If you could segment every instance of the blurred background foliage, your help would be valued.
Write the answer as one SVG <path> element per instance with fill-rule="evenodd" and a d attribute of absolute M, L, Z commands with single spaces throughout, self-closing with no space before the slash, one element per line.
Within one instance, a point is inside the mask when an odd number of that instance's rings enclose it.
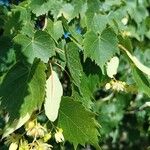
<path fill-rule="evenodd" d="M 100 125 L 99 133 L 100 132 L 99 144 L 103 150 L 146 150 L 150 149 L 150 105 L 146 102 L 150 102 L 150 97 L 144 93 L 140 83 L 140 79 L 144 80 L 145 76 L 141 75 L 139 80 L 138 76 L 136 83 L 134 79 L 137 76 L 132 73 L 132 66 L 130 61 L 124 53 L 120 52 L 122 54 L 118 54 L 120 62 L 117 74 L 115 78 L 118 80 L 126 82 L 129 87 L 128 92 L 123 91 L 119 92 L 112 90 L 106 90 L 105 85 L 111 80 L 99 71 L 98 71 L 97 66 L 87 59 L 86 62 L 82 62 L 84 70 L 87 74 L 89 70 L 94 72 L 100 72 L 101 77 L 88 76 L 87 81 L 91 82 L 90 87 L 86 89 L 87 97 L 92 97 L 94 102 L 89 101 L 84 103 L 86 107 L 90 106 L 90 109 L 96 113 L 96 118 Z M 93 0 L 89 1 L 79 0 L 71 0 L 57 1 L 63 7 L 62 9 L 65 21 L 66 18 L 68 24 L 66 25 L 64 20 L 63 30 L 58 24 L 56 33 L 50 29 L 54 26 L 53 22 L 58 16 L 59 5 L 51 10 L 51 14 L 49 14 L 48 26 L 52 27 L 47 29 L 54 39 L 59 42 L 58 47 L 63 48 L 66 42 L 73 40 L 80 46 L 84 35 L 88 29 L 97 30 L 97 24 L 101 26 L 102 30 L 105 28 L 105 20 L 107 25 L 111 26 L 118 36 L 119 42 L 142 62 L 145 66 L 150 67 L 150 0 Z M 43 15 L 38 8 L 32 10 L 34 14 L 28 16 L 28 11 L 24 10 L 24 0 L 16 1 L 0 0 L 0 76 L 1 74 L 0 81 L 2 81 L 4 75 L 16 61 L 16 55 L 13 48 L 11 39 L 19 33 L 31 34 L 33 30 L 42 28 L 43 18 L 42 20 Z M 66 73 L 60 73 L 60 77 L 64 88 L 64 95 L 70 95 L 71 91 L 70 81 Z M 68 142 L 60 146 L 53 141 L 54 149 L 64 149 L 69 150 L 73 149 L 72 145 Z M 0 129 L 3 129 L 5 122 L 5 112 L 1 110 L 0 125 Z M 61 65 L 65 67 L 65 59 L 63 55 L 58 54 L 58 60 Z M 87 144 L 86 149 L 79 145 L 78 149 L 83 150 L 90 150 L 95 148 Z M 40 122 L 46 122 L 44 114 L 38 116 Z M 102 14 L 104 18 L 100 18 L 100 20 L 94 15 L 97 11 Z M 1 141 L 0 150 L 4 150 L 9 148 Z M 75 89 L 73 95 L 77 99 L 79 97 Z M 147 77 L 146 84 L 150 84 L 150 77 Z M 86 1 L 89 6 L 87 11 L 85 11 Z M 27 21 L 32 22 L 25 27 L 24 25 Z M 84 79 L 81 83 L 85 86 L 86 83 Z M 98 82 L 97 86 L 91 84 L 93 83 Z M 57 71 L 59 72 L 58 66 L 55 66 Z M 81 55 L 81 61 L 83 61 L 83 56 Z M 29 20 L 24 20 L 26 16 Z M 20 8 L 18 4 L 23 5 Z M 82 100 L 86 101 L 83 96 Z M 78 13 L 80 13 L 80 17 L 78 17 Z M 97 18 L 93 21 L 93 17 Z M 91 64 L 92 67 L 87 67 Z M 84 86 L 82 90 L 84 93 Z M 97 20 L 97 23 L 93 22 Z M 25 0 L 26 2 L 30 0 Z"/>

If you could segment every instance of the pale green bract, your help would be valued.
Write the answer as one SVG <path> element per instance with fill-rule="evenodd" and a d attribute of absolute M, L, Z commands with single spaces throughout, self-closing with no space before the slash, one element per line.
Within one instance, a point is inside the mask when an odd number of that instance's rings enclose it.
<path fill-rule="evenodd" d="M 45 107 L 45 113 L 49 120 L 53 122 L 57 119 L 58 115 L 59 107 L 60 107 L 61 97 L 63 94 L 63 89 L 56 72 L 52 70 L 51 74 L 47 81 L 46 82 L 46 95 L 44 107 Z"/>
<path fill-rule="evenodd" d="M 150 68 L 144 65 L 134 56 L 132 56 L 130 52 L 126 50 L 125 51 L 129 57 L 138 69 L 141 70 L 141 71 L 149 76 L 150 76 Z"/>
<path fill-rule="evenodd" d="M 119 58 L 115 56 L 116 57 L 111 58 L 111 60 L 107 63 L 107 67 L 106 72 L 107 70 L 107 75 L 111 78 L 115 77 L 113 76 L 117 74 L 117 70 L 119 65 Z"/>

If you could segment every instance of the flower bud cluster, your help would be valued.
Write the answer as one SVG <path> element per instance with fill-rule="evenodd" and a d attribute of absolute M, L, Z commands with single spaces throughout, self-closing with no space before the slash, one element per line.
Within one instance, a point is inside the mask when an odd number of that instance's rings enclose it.
<path fill-rule="evenodd" d="M 23 134 L 22 136 L 13 133 L 12 136 L 11 134 L 7 140 L 7 144 L 9 144 L 9 150 L 52 150 L 53 146 L 50 144 L 48 143 L 51 141 L 49 141 L 52 137 L 55 138 L 56 143 L 59 143 L 64 142 L 63 130 L 61 128 L 57 128 L 54 130 L 54 134 L 53 132 L 51 133 L 46 127 L 41 125 L 42 124 L 35 122 L 37 121 L 29 121 L 25 124 L 26 136 L 27 136 L 34 139 L 33 140 L 31 143 L 26 140 Z"/>
<path fill-rule="evenodd" d="M 111 80 L 110 82 L 105 85 L 105 89 L 107 90 L 111 89 L 118 92 L 121 91 L 126 91 L 126 83 L 121 81 L 115 80 Z"/>

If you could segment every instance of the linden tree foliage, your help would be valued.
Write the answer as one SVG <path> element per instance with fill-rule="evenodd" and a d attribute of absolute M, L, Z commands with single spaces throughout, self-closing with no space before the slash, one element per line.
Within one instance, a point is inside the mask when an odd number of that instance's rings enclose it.
<path fill-rule="evenodd" d="M 76 148 L 78 144 L 86 145 L 85 144 L 85 143 L 89 143 L 94 145 L 98 148 L 99 148 L 98 143 L 98 135 L 99 135 L 98 131 L 93 128 L 99 127 L 98 126 L 94 119 L 95 114 L 84 109 L 84 108 L 80 102 L 75 101 L 71 98 L 67 97 L 63 97 L 65 98 L 62 98 L 62 102 L 60 110 L 60 116 L 58 122 L 58 126 L 64 129 L 64 135 L 66 138 L 66 140 L 68 140 L 73 143 Z M 65 105 L 69 105 L 69 109 L 67 106 Z M 78 110 L 78 113 L 75 112 Z M 72 102 L 74 101 L 74 105 Z M 80 113 L 80 118 L 79 116 Z"/>
<path fill-rule="evenodd" d="M 51 37 L 51 36 L 43 31 L 37 31 L 31 38 L 27 36 L 22 34 L 18 34 L 14 39 L 14 43 L 16 44 L 16 48 L 15 46 L 16 51 L 20 48 L 24 56 L 28 58 L 28 60 L 26 60 L 30 63 L 34 63 L 33 62 L 36 57 L 41 59 L 42 61 L 47 62 L 48 62 L 49 57 L 51 57 L 55 55 L 55 50 L 54 52 L 55 46 L 54 42 Z"/>
<path fill-rule="evenodd" d="M 95 61 L 96 64 L 100 66 L 102 70 L 105 63 L 118 51 L 118 46 L 117 37 L 114 32 L 110 29 L 106 29 L 100 34 L 102 35 L 97 35 L 97 34 L 91 31 L 87 32 L 85 35 L 83 44 L 84 46 L 84 55 L 85 59 L 88 57 Z"/>
<path fill-rule="evenodd" d="M 2 107 L 4 107 L 9 114 L 9 122 L 7 123 L 8 127 L 9 128 L 15 124 L 17 123 L 16 120 L 24 117 L 28 114 L 31 115 L 33 111 L 40 108 L 42 104 L 44 98 L 45 92 L 45 88 L 46 76 L 44 72 L 46 68 L 43 62 L 42 62 L 35 60 L 33 64 L 29 66 L 30 65 L 26 66 L 23 62 L 19 62 L 14 65 L 7 73 L 4 78 L 0 88 L 1 102 Z M 42 84 L 39 87 L 38 84 Z M 4 131 L 4 135 L 7 134 Z M 13 125 L 13 121 L 15 122 Z M 26 121 L 22 122 L 25 123 L 25 122 Z"/>
<path fill-rule="evenodd" d="M 75 149 L 79 150 L 88 149 L 92 150 L 109 149 L 136 149 L 144 150 L 149 148 L 150 128 L 150 114 L 149 110 L 150 104 L 150 46 L 149 42 L 150 38 L 150 0 L 9 0 L 0 0 L 0 109 L 0 134 L 2 138 L 0 145 L 2 145 L 2 149 L 24 149 L 28 150 L 35 149 L 39 150 L 54 149 L 63 150 L 61 149 L 71 150 Z"/>

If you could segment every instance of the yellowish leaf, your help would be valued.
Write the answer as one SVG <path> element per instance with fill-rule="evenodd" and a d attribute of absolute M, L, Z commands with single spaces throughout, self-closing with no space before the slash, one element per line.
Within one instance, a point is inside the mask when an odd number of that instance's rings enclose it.
<path fill-rule="evenodd" d="M 141 71 L 149 76 L 150 76 L 150 68 L 144 65 L 134 56 L 129 52 L 126 48 L 119 44 L 119 47 L 126 52 L 126 53 L 131 60 L 140 71 L 141 69 Z"/>
<path fill-rule="evenodd" d="M 129 57 L 139 70 L 140 70 L 144 73 L 150 76 L 150 68 L 149 68 L 141 63 L 134 55 L 133 57 L 129 51 L 126 51 L 126 52 Z"/>
<path fill-rule="evenodd" d="M 107 64 L 107 69 L 106 67 L 107 75 L 111 78 L 115 77 L 113 76 L 117 74 L 118 64 L 119 66 L 119 61 L 118 57 L 114 56 L 116 57 L 111 58 L 111 59 Z"/>
<path fill-rule="evenodd" d="M 45 113 L 49 120 L 53 122 L 57 119 L 58 115 L 59 108 L 60 106 L 61 98 L 63 94 L 63 89 L 56 72 L 52 70 L 51 74 L 46 83 L 46 97 L 44 106 L 45 108 Z"/>

